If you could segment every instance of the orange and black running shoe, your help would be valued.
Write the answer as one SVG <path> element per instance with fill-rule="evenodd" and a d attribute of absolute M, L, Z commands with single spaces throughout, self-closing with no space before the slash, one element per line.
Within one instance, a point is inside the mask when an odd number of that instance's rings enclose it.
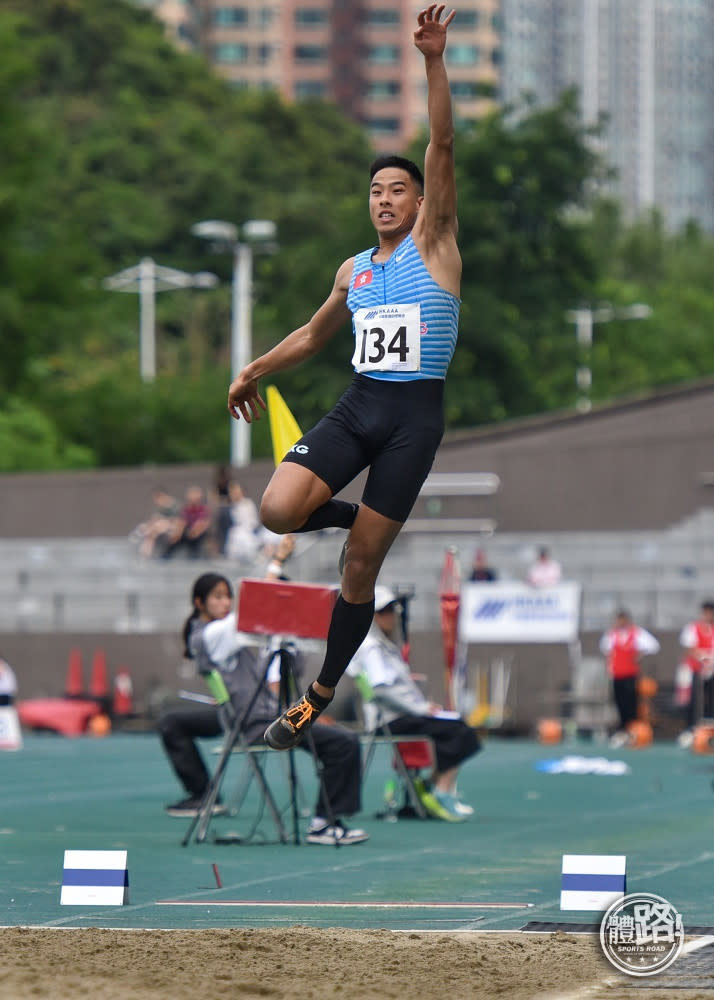
<path fill-rule="evenodd" d="M 316 720 L 326 705 L 318 706 L 311 696 L 309 688 L 305 695 L 294 705 L 286 711 L 267 727 L 264 736 L 265 742 L 274 749 L 281 750 L 286 750 L 298 745 L 306 732 Z"/>

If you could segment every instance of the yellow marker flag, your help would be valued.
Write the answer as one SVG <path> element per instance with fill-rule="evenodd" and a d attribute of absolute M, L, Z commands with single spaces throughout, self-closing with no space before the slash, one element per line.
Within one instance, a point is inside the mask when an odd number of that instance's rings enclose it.
<path fill-rule="evenodd" d="M 274 460 L 276 466 L 280 463 L 283 457 L 302 436 L 302 432 L 293 415 L 277 388 L 271 385 L 266 387 L 268 414 L 272 441 Z"/>

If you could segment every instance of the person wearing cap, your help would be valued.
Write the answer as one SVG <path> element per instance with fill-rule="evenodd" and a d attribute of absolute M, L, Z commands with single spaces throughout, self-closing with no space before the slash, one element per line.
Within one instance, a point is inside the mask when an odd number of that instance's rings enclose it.
<path fill-rule="evenodd" d="M 449 821 L 460 821 L 473 814 L 473 809 L 459 800 L 456 790 L 456 781 L 459 767 L 481 749 L 481 743 L 475 731 L 456 713 L 445 711 L 426 697 L 413 678 L 408 664 L 402 654 L 399 644 L 401 638 L 397 618 L 398 597 L 390 588 L 378 584 L 375 588 L 375 611 L 373 623 L 368 634 L 348 668 L 350 675 L 364 675 L 374 693 L 374 701 L 379 707 L 382 720 L 388 724 L 393 734 L 429 737 L 435 746 L 436 766 L 429 784 L 416 785 L 421 800 L 430 815 Z"/>

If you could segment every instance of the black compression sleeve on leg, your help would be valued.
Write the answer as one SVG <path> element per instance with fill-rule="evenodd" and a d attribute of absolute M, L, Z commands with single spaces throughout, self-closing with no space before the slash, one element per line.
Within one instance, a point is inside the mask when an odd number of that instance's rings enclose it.
<path fill-rule="evenodd" d="M 331 499 L 314 511 L 303 525 L 295 530 L 296 534 L 330 527 L 351 528 L 356 516 L 359 504 L 350 502 Z"/>
<path fill-rule="evenodd" d="M 361 604 L 352 604 L 345 601 L 341 594 L 336 601 L 328 633 L 325 659 L 316 683 L 334 689 L 368 632 L 374 615 L 374 600 Z"/>

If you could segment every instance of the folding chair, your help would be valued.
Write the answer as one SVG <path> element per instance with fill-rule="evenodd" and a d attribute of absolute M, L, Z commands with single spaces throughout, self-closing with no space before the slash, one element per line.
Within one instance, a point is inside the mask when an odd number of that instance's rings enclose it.
<path fill-rule="evenodd" d="M 435 767 L 435 754 L 432 741 L 426 736 L 407 736 L 394 734 L 385 719 L 368 678 L 364 673 L 351 675 L 362 703 L 363 719 L 369 731 L 365 739 L 365 750 L 362 771 L 362 780 L 364 781 L 378 743 L 385 743 L 393 749 L 392 765 L 400 780 L 404 791 L 405 805 L 409 805 L 419 818 L 428 818 L 428 813 L 420 799 L 416 784 L 421 769 Z"/>
<path fill-rule="evenodd" d="M 268 808 L 281 843 L 288 843 L 288 836 L 278 806 L 266 778 L 262 761 L 269 748 L 247 744 L 244 733 L 244 725 L 253 702 L 242 716 L 224 724 L 224 736 L 219 758 L 197 814 L 191 821 L 182 842 L 183 846 L 187 846 L 196 830 L 196 842 L 202 844 L 205 840 L 226 769 L 231 756 L 238 750 L 245 755 L 250 776 L 256 780 L 262 797 Z M 220 673 L 216 669 L 206 676 L 206 682 L 218 708 L 226 712 L 225 719 L 229 718 L 230 696 Z"/>
<path fill-rule="evenodd" d="M 273 751 L 264 744 L 254 745 L 247 742 L 244 732 L 255 702 L 267 678 L 269 665 L 277 650 L 281 658 L 280 711 L 284 708 L 292 695 L 290 688 L 295 682 L 289 661 L 288 648 L 291 638 L 326 639 L 337 594 L 336 589 L 312 584 L 298 584 L 279 581 L 245 579 L 239 584 L 237 629 L 242 632 L 273 637 L 274 645 L 266 658 L 264 672 L 249 704 L 239 718 L 234 717 L 226 724 L 224 740 L 219 759 L 196 816 L 192 819 L 183 841 L 184 847 L 189 843 L 195 830 L 197 843 L 205 840 L 225 771 L 233 753 L 245 755 L 251 780 L 255 780 L 275 826 L 280 842 L 287 843 L 289 839 L 279 808 L 266 778 L 264 765 L 269 755 L 277 753 L 287 758 L 293 825 L 293 843 L 299 844 L 299 811 L 297 801 L 297 779 L 293 749 L 287 752 Z M 230 696 L 219 672 L 215 670 L 205 678 L 218 707 L 230 712 Z M 322 782 L 321 767 L 312 747 L 318 778 Z M 328 802 L 323 787 L 323 800 Z M 311 745 L 310 733 L 306 741 Z"/>

